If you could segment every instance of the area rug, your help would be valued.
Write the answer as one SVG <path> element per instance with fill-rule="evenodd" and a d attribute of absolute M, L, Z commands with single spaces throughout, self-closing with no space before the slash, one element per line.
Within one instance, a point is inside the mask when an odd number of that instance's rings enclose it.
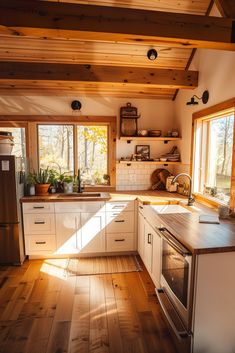
<path fill-rule="evenodd" d="M 131 272 L 135 272 L 142 271 L 142 269 L 137 257 L 138 256 L 132 255 L 126 255 L 124 256 L 113 256 L 103 257 L 81 258 L 73 258 L 68 260 L 66 271 L 68 276 L 74 275 L 78 276 L 89 275 L 110 274 Z"/>

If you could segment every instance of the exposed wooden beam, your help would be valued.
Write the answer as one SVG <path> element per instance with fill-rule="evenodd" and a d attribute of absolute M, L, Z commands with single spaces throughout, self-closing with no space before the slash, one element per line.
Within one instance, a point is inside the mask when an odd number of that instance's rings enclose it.
<path fill-rule="evenodd" d="M 31 81 L 43 81 L 78 82 L 108 84 L 112 83 L 114 85 L 119 86 L 124 84 L 127 85 L 148 86 L 158 88 L 193 88 L 197 87 L 198 81 L 198 72 L 194 71 L 189 71 L 165 69 L 139 68 L 118 67 L 97 65 L 78 65 L 30 63 L 0 62 L 0 83 L 9 81 L 13 82 L 18 80 Z"/>
<path fill-rule="evenodd" d="M 228 50 L 235 50 L 235 27 L 232 20 L 222 18 L 152 11 L 131 9 L 115 8 L 103 6 L 96 6 L 34 0 L 1 0 L 0 7 L 0 34 L 4 35 L 21 36 L 51 37 L 58 38 L 99 40 L 137 43 L 163 44 L 181 47 L 210 48 Z"/>
<path fill-rule="evenodd" d="M 235 0 L 215 0 L 215 2 L 220 12 L 223 17 L 231 18 L 235 19 Z"/>

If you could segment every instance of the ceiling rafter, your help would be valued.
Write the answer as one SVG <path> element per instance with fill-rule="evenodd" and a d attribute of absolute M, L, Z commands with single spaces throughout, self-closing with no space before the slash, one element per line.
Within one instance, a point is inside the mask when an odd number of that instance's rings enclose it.
<path fill-rule="evenodd" d="M 13 62 L 1 62 L 1 66 L 0 85 L 10 81 L 12 85 L 16 85 L 19 80 L 22 84 L 22 81 L 33 86 L 42 81 L 59 81 L 69 85 L 72 82 L 96 83 L 100 85 L 105 84 L 112 84 L 116 86 L 123 86 L 134 85 L 137 87 L 170 88 L 186 88 L 191 89 L 196 87 L 198 83 L 198 72 L 194 71 L 189 71 L 165 69 L 141 68 L 118 67 L 99 65 L 81 65 L 59 64 L 52 64 Z"/>
<path fill-rule="evenodd" d="M 115 41 L 134 43 L 138 43 L 165 44 L 180 47 L 210 48 L 228 50 L 235 50 L 235 39 L 233 35 L 233 21 L 230 19 L 185 14 L 169 13 L 165 12 L 118 8 L 114 12 L 112 7 L 51 2 L 36 0 L 1 0 L 0 7 L 0 35 L 50 37 L 73 39 L 75 38 L 80 39 Z"/>
<path fill-rule="evenodd" d="M 218 8 L 220 12 L 223 17 L 231 18 L 235 19 L 235 1 L 233 0 L 215 0 L 216 5 Z"/>

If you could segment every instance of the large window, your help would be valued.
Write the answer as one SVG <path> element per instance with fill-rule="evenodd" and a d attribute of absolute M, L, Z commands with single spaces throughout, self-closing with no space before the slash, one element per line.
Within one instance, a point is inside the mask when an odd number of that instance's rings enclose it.
<path fill-rule="evenodd" d="M 54 125 L 42 124 L 38 125 L 38 145 L 39 167 L 44 169 L 48 166 L 61 174 L 65 173 L 73 175 L 77 175 L 77 170 L 80 169 L 80 175 L 85 185 L 110 185 L 110 127 L 107 123 L 93 124 L 89 123 L 89 124 L 78 123 L 68 125 L 62 124 Z"/>
<path fill-rule="evenodd" d="M 78 150 L 77 148 L 78 156 L 78 167 L 82 170 L 83 174 L 83 178 L 86 179 L 86 183 L 91 184 L 102 184 L 107 183 L 108 179 L 107 177 L 108 171 L 108 130 L 107 126 L 95 126 L 77 125 Z"/>
<path fill-rule="evenodd" d="M 234 125 L 234 109 L 219 111 L 209 116 L 201 117 L 194 120 L 194 144 L 193 173 L 194 191 L 199 193 L 205 197 L 213 199 L 223 203 L 229 204 L 230 200 L 233 158 L 233 147 Z"/>
<path fill-rule="evenodd" d="M 50 169 L 51 168 L 57 170 L 61 174 L 65 172 L 72 174 L 74 174 L 74 165 L 73 142 L 73 125 L 39 125 L 38 128 L 39 159 L 39 167 L 45 169 L 48 165 Z"/>

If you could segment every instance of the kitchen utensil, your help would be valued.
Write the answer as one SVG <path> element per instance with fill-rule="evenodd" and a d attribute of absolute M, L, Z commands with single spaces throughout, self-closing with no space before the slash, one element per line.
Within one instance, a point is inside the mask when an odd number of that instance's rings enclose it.
<path fill-rule="evenodd" d="M 142 137 L 147 136 L 148 136 L 148 130 L 138 130 L 137 135 L 140 136 L 144 136 Z"/>
<path fill-rule="evenodd" d="M 149 136 L 154 137 L 160 137 L 161 135 L 161 130 L 149 130 L 148 133 Z"/>
<path fill-rule="evenodd" d="M 155 190 L 165 190 L 166 188 L 166 181 L 167 177 L 171 175 L 171 174 L 168 170 L 163 168 L 158 168 L 160 169 L 157 169 L 152 173 L 151 178 L 152 189 Z"/>

